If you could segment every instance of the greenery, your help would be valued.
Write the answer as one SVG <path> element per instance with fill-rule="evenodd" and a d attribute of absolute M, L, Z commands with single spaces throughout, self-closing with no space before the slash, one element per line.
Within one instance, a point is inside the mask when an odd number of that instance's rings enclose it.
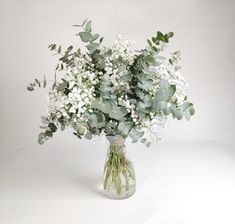
<path fill-rule="evenodd" d="M 158 31 L 152 38 L 147 39 L 147 46 L 143 49 L 136 51 L 132 50 L 131 46 L 134 42 L 128 38 L 119 36 L 110 47 L 103 46 L 103 37 L 92 31 L 91 22 L 86 20 L 80 25 L 74 25 L 81 30 L 77 35 L 85 45 L 87 51 L 82 52 L 81 49 L 70 46 L 64 49 L 61 45 L 53 44 L 48 45 L 49 50 L 59 56 L 55 71 L 54 80 L 49 88 L 49 93 L 48 114 L 42 117 L 42 131 L 39 135 L 37 143 L 42 144 L 47 140 L 53 137 L 59 129 L 63 131 L 66 128 L 72 128 L 74 135 L 80 138 L 84 137 L 89 140 L 102 134 L 109 136 L 114 136 L 119 135 L 125 138 L 130 137 L 133 143 L 140 141 L 148 147 L 152 141 L 158 141 L 160 137 L 159 133 L 155 131 L 155 126 L 165 126 L 167 120 L 171 118 L 181 120 L 183 117 L 188 120 L 195 112 L 193 105 L 187 98 L 184 92 L 184 88 L 186 83 L 179 71 L 180 67 L 178 63 L 180 59 L 180 52 L 172 52 L 168 57 L 165 48 L 174 34 L 171 32 L 164 34 Z M 32 91 L 37 87 L 45 88 L 49 83 L 45 77 L 41 81 L 36 79 L 28 85 L 27 90 Z"/>

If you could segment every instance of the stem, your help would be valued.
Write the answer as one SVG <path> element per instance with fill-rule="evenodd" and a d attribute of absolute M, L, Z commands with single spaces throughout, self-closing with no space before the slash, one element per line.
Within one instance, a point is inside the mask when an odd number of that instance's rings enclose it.
<path fill-rule="evenodd" d="M 108 192 L 110 191 L 111 187 L 113 187 L 118 195 L 121 195 L 123 190 L 122 187 L 125 186 L 125 190 L 128 191 L 130 188 L 130 179 L 135 180 L 135 174 L 133 169 L 132 164 L 127 158 L 125 154 L 124 145 L 115 145 L 111 144 L 108 151 L 108 158 L 105 164 L 104 171 L 104 189 Z M 121 183 L 123 178 L 125 179 L 125 184 Z"/>

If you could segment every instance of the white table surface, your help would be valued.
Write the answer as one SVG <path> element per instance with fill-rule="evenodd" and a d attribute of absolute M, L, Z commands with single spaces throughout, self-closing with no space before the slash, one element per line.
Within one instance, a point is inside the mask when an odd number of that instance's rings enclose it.
<path fill-rule="evenodd" d="M 158 144 L 150 149 L 146 149 L 141 145 L 127 145 L 131 149 L 137 177 L 137 192 L 131 197 L 124 200 L 110 200 L 103 195 L 101 187 L 102 173 L 106 151 L 104 143 L 94 144 L 88 142 L 82 147 L 76 147 L 72 144 L 66 146 L 61 142 L 57 144 L 50 143 L 42 147 L 36 146 L 18 149 L 17 153 L 0 158 L 0 224 L 60 224 L 64 223 L 75 224 L 119 224 L 123 223 L 148 224 L 215 224 L 220 223 L 235 224 L 235 155 L 234 148 L 211 142 L 165 143 Z"/>

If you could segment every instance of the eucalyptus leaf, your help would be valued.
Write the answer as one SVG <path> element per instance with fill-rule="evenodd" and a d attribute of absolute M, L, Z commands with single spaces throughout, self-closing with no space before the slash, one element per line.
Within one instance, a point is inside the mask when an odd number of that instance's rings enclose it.
<path fill-rule="evenodd" d="M 185 111 L 187 112 L 184 112 L 184 116 L 187 121 L 189 121 L 191 116 L 189 111 Z"/>
<path fill-rule="evenodd" d="M 110 117 L 115 119 L 118 120 L 123 120 L 126 114 L 128 114 L 128 110 L 127 112 L 126 108 L 119 106 L 113 106 L 111 112 L 109 114 Z"/>
<path fill-rule="evenodd" d="M 52 137 L 53 136 L 52 131 L 47 130 L 46 132 L 45 130 L 45 136 L 50 137 Z"/>
<path fill-rule="evenodd" d="M 167 80 L 163 79 L 160 81 L 160 88 L 166 88 L 166 89 L 170 87 L 170 84 Z"/>
<path fill-rule="evenodd" d="M 97 109 L 104 113 L 108 114 L 110 113 L 112 108 L 111 107 L 111 103 L 110 105 L 109 101 L 106 101 L 101 98 L 96 98 L 96 99 L 92 101 L 92 107 L 95 109 Z"/>
<path fill-rule="evenodd" d="M 176 90 L 176 86 L 174 85 L 170 85 L 168 89 L 169 97 L 171 97 L 175 94 Z"/>
<path fill-rule="evenodd" d="M 156 61 L 154 57 L 150 55 L 149 55 L 145 57 L 144 60 L 146 62 L 150 64 L 156 63 L 154 62 Z"/>
<path fill-rule="evenodd" d="M 147 42 L 150 47 L 152 47 L 152 42 L 148 39 L 147 38 Z"/>
<path fill-rule="evenodd" d="M 51 123 L 48 124 L 48 125 L 50 128 L 52 132 L 56 132 L 57 130 L 57 128 L 55 124 L 51 122 Z"/>
<path fill-rule="evenodd" d="M 130 136 L 132 139 L 132 143 L 134 143 L 138 142 L 140 138 L 144 135 L 144 131 L 140 131 L 135 128 L 132 128 L 130 132 Z"/>
<path fill-rule="evenodd" d="M 40 81 L 37 79 L 35 79 L 35 81 L 39 87 L 41 86 Z"/>
<path fill-rule="evenodd" d="M 93 43 L 89 43 L 91 44 L 86 45 L 86 47 L 90 52 L 94 52 L 95 51 L 99 48 L 100 44 L 92 42 Z"/>
<path fill-rule="evenodd" d="M 42 143 L 43 145 L 45 140 L 45 135 L 42 131 L 38 136 L 38 142 L 41 146 Z"/>
<path fill-rule="evenodd" d="M 83 135 L 85 132 L 85 128 L 83 127 L 79 127 L 77 131 L 77 132 L 79 135 Z"/>
<path fill-rule="evenodd" d="M 96 112 L 97 122 L 97 128 L 101 128 L 105 126 L 105 117 L 103 113 L 99 112 L 97 114 Z"/>
<path fill-rule="evenodd" d="M 158 90 L 155 95 L 155 100 L 158 101 L 166 101 L 168 98 L 168 90 L 164 88 L 163 88 L 159 90 Z"/>
<path fill-rule="evenodd" d="M 143 99 L 145 106 L 146 107 L 151 107 L 152 105 L 152 101 L 153 101 L 151 96 L 149 95 L 145 95 Z"/>
<path fill-rule="evenodd" d="M 96 114 L 90 114 L 89 119 L 88 117 L 88 122 L 91 128 L 96 128 L 97 126 L 97 119 Z"/>
<path fill-rule="evenodd" d="M 91 41 L 93 37 L 90 33 L 86 32 L 81 32 L 78 34 L 83 42 L 90 42 Z"/>
<path fill-rule="evenodd" d="M 120 135 L 125 138 L 128 136 L 129 132 L 131 129 L 133 125 L 133 123 L 131 122 L 126 122 L 122 121 L 124 122 L 120 122 L 118 126 L 118 130 L 120 131 Z"/>
<path fill-rule="evenodd" d="M 100 37 L 100 35 L 96 33 L 97 34 L 94 34 L 92 38 L 92 42 L 96 40 Z"/>
<path fill-rule="evenodd" d="M 92 134 L 89 132 L 88 131 L 85 135 L 85 137 L 87 140 L 91 140 L 92 138 Z"/>
<path fill-rule="evenodd" d="M 69 84 L 65 81 L 61 83 L 60 83 L 57 88 L 57 91 L 60 92 L 64 91 L 65 89 L 68 85 Z"/>
<path fill-rule="evenodd" d="M 180 110 L 175 110 L 174 115 L 178 120 L 181 120 L 183 117 L 183 112 Z"/>
<path fill-rule="evenodd" d="M 86 32 L 90 33 L 91 31 L 91 23 L 92 21 L 91 20 L 89 21 L 85 24 L 85 28 L 84 28 Z"/>
<path fill-rule="evenodd" d="M 45 88 L 47 83 L 45 76 L 44 75 L 43 88 Z"/>
<path fill-rule="evenodd" d="M 155 108 L 160 109 L 158 110 L 162 111 L 166 108 L 167 104 L 165 101 L 156 101 L 155 104 Z"/>

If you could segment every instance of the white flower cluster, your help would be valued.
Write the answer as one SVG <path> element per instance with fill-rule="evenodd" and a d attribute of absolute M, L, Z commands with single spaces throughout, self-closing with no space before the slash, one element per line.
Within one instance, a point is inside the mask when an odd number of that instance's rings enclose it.
<path fill-rule="evenodd" d="M 76 66 L 70 69 L 65 76 L 65 81 L 67 81 L 69 85 L 68 88 L 71 91 L 66 95 L 61 93 L 55 90 L 49 91 L 49 113 L 56 113 L 59 111 L 65 117 L 70 118 L 71 116 L 69 113 L 75 114 L 74 119 L 81 118 L 85 111 L 90 108 L 91 102 L 95 95 L 93 90 L 95 90 L 94 85 L 98 83 L 99 81 L 95 72 L 94 71 L 92 63 L 90 63 L 90 68 L 85 67 L 88 59 L 90 60 L 88 56 L 81 56 L 76 59 Z M 90 69 L 87 71 L 85 70 Z"/>
<path fill-rule="evenodd" d="M 123 59 L 121 60 L 128 62 L 129 66 L 130 65 L 134 62 L 134 52 L 129 48 L 136 43 L 134 42 L 136 41 L 129 39 L 131 38 L 120 36 L 122 35 L 118 35 L 117 39 L 113 41 L 112 46 L 111 44 L 112 54 L 113 52 L 112 57 L 113 59 L 117 59 L 120 57 Z"/>
<path fill-rule="evenodd" d="M 148 137 L 148 135 L 151 139 L 151 141 L 157 143 L 162 140 L 162 134 L 163 130 L 162 129 L 167 125 L 168 117 L 166 116 L 154 116 L 153 119 L 143 119 L 142 121 L 142 125 L 144 129 L 146 132 L 145 137 L 149 138 Z"/>
<path fill-rule="evenodd" d="M 167 59 L 166 61 L 166 58 L 160 56 L 156 56 L 157 64 L 157 66 L 149 66 L 148 70 L 146 71 L 149 75 L 149 76 L 152 80 L 154 85 L 153 89 L 150 91 L 153 95 L 159 87 L 160 81 L 160 80 L 164 79 L 168 81 L 171 85 L 176 85 L 176 91 L 174 95 L 174 98 L 178 100 L 176 101 L 180 104 L 183 102 L 186 95 L 182 89 L 188 85 L 184 77 L 180 74 L 179 70 L 180 68 L 177 64 L 178 60 L 180 59 L 180 53 L 176 51 L 173 55 L 172 60 L 176 65 L 174 66 L 169 66 L 169 63 Z"/>
<path fill-rule="evenodd" d="M 111 76 L 110 74 L 110 80 L 112 83 L 114 87 L 114 89 L 120 89 L 122 86 L 122 90 L 123 89 L 129 90 L 130 88 L 130 87 L 129 83 L 122 80 L 123 77 L 126 73 L 126 71 L 123 72 L 118 70 L 119 69 L 114 69 L 112 72 Z"/>
<path fill-rule="evenodd" d="M 138 122 L 138 115 L 135 109 L 135 105 L 131 103 L 126 94 L 125 97 L 125 98 L 122 96 L 118 98 L 118 105 L 125 107 L 130 115 L 132 119 L 132 120 L 136 125 Z"/>
<path fill-rule="evenodd" d="M 108 50 L 111 50 L 112 54 L 108 57 L 105 58 L 105 66 L 104 71 L 105 69 L 106 74 L 110 75 L 110 80 L 115 88 L 120 88 L 121 85 L 121 87 L 126 89 L 130 89 L 129 83 L 122 80 L 122 78 L 126 73 L 127 71 L 125 66 L 131 65 L 134 61 L 135 53 L 129 48 L 136 42 L 127 37 L 122 37 L 120 34 L 113 42 Z M 105 49 L 104 47 L 103 52 L 107 51 L 106 47 Z M 121 62 L 118 62 L 119 57 L 121 60 Z"/>

